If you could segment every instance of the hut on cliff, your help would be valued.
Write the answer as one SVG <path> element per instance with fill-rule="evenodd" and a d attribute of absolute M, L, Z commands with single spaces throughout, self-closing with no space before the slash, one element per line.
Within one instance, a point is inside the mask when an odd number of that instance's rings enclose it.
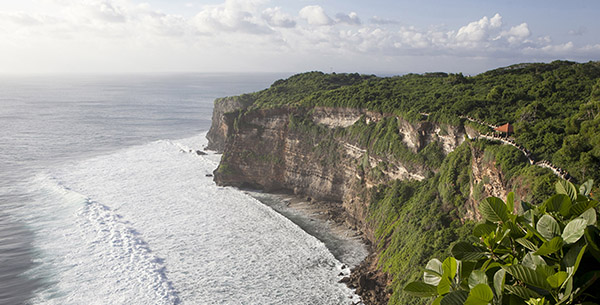
<path fill-rule="evenodd" d="M 505 133 L 507 138 L 510 134 L 510 133 L 514 133 L 514 130 L 513 125 L 509 124 L 511 123 L 507 123 L 505 124 L 500 126 L 494 129 L 496 131 L 503 133 Z"/>

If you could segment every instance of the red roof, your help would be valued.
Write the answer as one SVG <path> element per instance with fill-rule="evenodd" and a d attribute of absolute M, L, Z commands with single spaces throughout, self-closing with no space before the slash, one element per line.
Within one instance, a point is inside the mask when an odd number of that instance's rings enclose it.
<path fill-rule="evenodd" d="M 498 131 L 506 133 L 510 133 L 514 132 L 513 124 L 512 126 L 510 123 L 507 123 L 503 125 L 496 128 L 495 130 Z"/>

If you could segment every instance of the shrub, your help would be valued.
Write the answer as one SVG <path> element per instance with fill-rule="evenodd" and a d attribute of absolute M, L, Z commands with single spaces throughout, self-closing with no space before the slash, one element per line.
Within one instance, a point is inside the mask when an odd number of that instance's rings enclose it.
<path fill-rule="evenodd" d="M 488 197 L 479 204 L 479 211 L 486 221 L 475 226 L 473 230 L 473 242 L 460 241 L 451 248 L 452 256 L 443 261 L 433 258 L 426 265 L 422 281 L 412 282 L 405 286 L 404 291 L 417 297 L 435 297 L 432 304 L 463 304 L 478 305 L 525 304 L 534 305 L 557 304 L 593 304 L 599 300 L 597 280 L 600 276 L 600 237 L 597 218 L 599 203 L 590 197 L 592 185 L 591 179 L 578 189 L 571 183 L 563 180 L 556 183 L 557 193 L 538 206 L 523 202 L 515 214 L 514 194 L 510 192 L 505 202 L 495 197 Z"/>

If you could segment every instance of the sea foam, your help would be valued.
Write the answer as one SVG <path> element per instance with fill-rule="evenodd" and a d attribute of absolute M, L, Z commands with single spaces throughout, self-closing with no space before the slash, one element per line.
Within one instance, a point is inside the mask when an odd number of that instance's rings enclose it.
<path fill-rule="evenodd" d="M 48 280 L 32 302 L 43 304 L 76 304 L 84 302 L 94 304 L 346 304 L 358 301 L 358 297 L 346 286 L 339 283 L 339 273 L 349 274 L 321 242 L 287 219 L 255 199 L 233 188 L 216 186 L 211 178 L 204 177 L 217 167 L 219 154 L 198 155 L 193 152 L 207 144 L 203 134 L 192 138 L 175 141 L 158 141 L 81 161 L 71 163 L 37 176 L 31 185 L 39 199 L 26 217 L 36 233 L 35 246 L 38 252 L 38 266 L 32 272 L 45 275 Z"/>

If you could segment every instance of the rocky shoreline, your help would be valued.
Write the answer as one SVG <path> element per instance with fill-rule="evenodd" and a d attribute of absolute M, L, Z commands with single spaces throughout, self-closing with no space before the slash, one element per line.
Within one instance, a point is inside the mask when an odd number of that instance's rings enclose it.
<path fill-rule="evenodd" d="M 277 207 L 273 207 L 271 203 L 266 203 L 264 196 L 272 196 L 284 204 L 286 208 L 302 214 L 311 220 L 327 223 L 332 233 L 342 238 L 352 238 L 360 240 L 367 252 L 359 261 L 350 259 L 344 259 L 332 251 L 339 260 L 350 268 L 350 273 L 340 273 L 340 282 L 346 284 L 349 288 L 354 289 L 356 294 L 360 296 L 363 304 L 386 304 L 391 293 L 386 289 L 389 280 L 387 276 L 379 271 L 377 267 L 377 259 L 378 255 L 374 246 L 364 233 L 359 230 L 354 223 L 353 219 L 339 203 L 315 200 L 309 197 L 303 197 L 287 193 L 262 193 L 254 191 L 245 191 L 249 195 L 270 206 L 281 213 Z M 314 236 L 314 232 L 306 231 Z M 286 217 L 290 215 L 282 214 Z M 321 240 L 320 236 L 315 236 Z"/>

